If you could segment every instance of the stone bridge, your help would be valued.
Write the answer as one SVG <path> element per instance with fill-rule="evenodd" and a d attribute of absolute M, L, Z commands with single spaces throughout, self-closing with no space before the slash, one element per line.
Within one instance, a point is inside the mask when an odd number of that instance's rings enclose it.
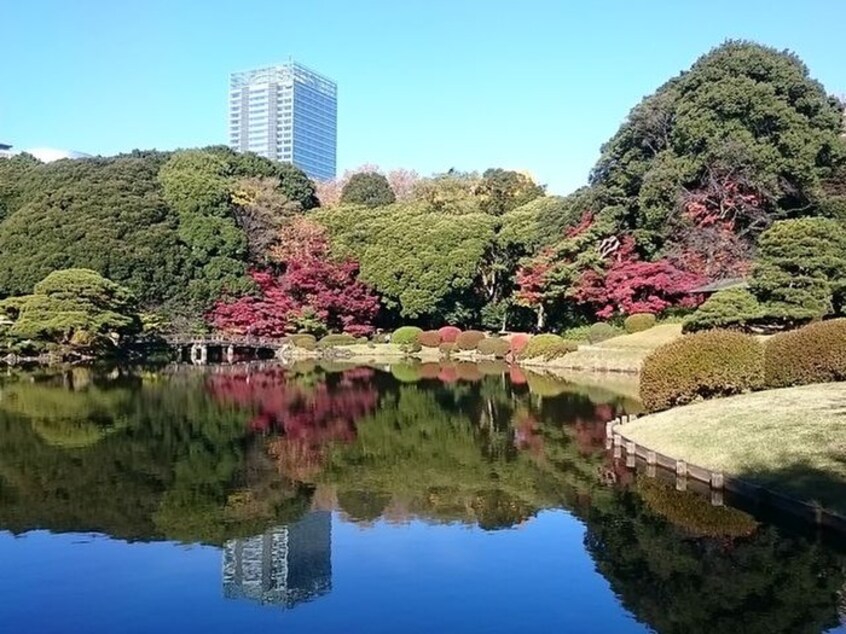
<path fill-rule="evenodd" d="M 264 351 L 276 351 L 285 346 L 285 341 L 281 339 L 243 335 L 212 334 L 208 335 L 167 335 L 162 338 L 168 345 L 179 350 L 183 355 L 186 350 L 190 353 L 191 362 L 197 364 L 208 364 L 210 350 L 223 361 L 230 363 L 234 362 L 237 351 L 248 351 L 253 357 Z"/>

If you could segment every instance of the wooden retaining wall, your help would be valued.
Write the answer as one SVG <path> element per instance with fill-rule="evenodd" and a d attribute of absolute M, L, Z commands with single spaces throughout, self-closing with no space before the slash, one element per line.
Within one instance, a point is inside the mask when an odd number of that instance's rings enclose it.
<path fill-rule="evenodd" d="M 635 419 L 637 415 L 622 415 L 606 424 L 606 448 L 613 451 L 614 459 L 625 459 L 626 468 L 645 470 L 647 477 L 657 477 L 661 471 L 663 478 L 674 477 L 677 490 L 696 490 L 700 493 L 710 494 L 711 504 L 724 505 L 723 491 L 745 498 L 753 508 L 762 508 L 788 513 L 820 527 L 846 534 L 846 518 L 816 504 L 801 501 L 764 487 L 715 471 L 674 458 L 640 445 L 625 435 L 625 424 Z"/>

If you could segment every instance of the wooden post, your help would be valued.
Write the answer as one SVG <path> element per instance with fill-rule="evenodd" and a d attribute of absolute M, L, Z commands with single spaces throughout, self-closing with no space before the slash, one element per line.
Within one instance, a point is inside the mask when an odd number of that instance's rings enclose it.
<path fill-rule="evenodd" d="M 234 363 L 235 357 L 235 346 L 231 344 L 227 346 L 226 353 L 226 362 L 230 364 Z"/>
<path fill-rule="evenodd" d="M 657 456 L 655 451 L 648 451 L 646 455 L 646 461 L 647 465 L 651 465 L 653 466 L 657 464 Z"/>
<path fill-rule="evenodd" d="M 631 469 L 636 467 L 636 443 L 632 441 L 627 441 L 625 446 L 626 450 L 626 467 Z"/>
<path fill-rule="evenodd" d="M 676 490 L 682 492 L 687 490 L 687 476 L 677 476 L 676 481 Z"/>
<path fill-rule="evenodd" d="M 679 459 L 676 463 L 676 475 L 680 477 L 686 477 L 688 472 L 686 462 Z"/>
<path fill-rule="evenodd" d="M 655 478 L 657 475 L 657 468 L 655 464 L 647 464 L 646 471 L 646 473 L 647 477 L 651 478 Z"/>
<path fill-rule="evenodd" d="M 724 477 L 722 473 L 716 472 L 711 472 L 710 484 L 711 488 L 719 490 L 723 489 L 724 485 Z"/>
<path fill-rule="evenodd" d="M 606 438 L 613 438 L 613 435 L 614 421 L 608 421 L 606 424 Z"/>
<path fill-rule="evenodd" d="M 710 497 L 711 505 L 720 507 L 724 505 L 724 497 L 722 489 L 712 489 Z"/>

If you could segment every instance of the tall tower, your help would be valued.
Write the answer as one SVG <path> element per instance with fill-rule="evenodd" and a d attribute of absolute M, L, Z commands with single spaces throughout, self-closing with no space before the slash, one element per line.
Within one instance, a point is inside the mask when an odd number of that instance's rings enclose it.
<path fill-rule="evenodd" d="M 273 160 L 291 162 L 315 180 L 328 180 L 334 178 L 336 170 L 337 126 L 337 88 L 335 82 L 295 62 L 291 61 L 280 65 L 232 74 L 230 78 L 229 101 L 229 144 L 232 149 L 243 152 L 250 151 Z"/>

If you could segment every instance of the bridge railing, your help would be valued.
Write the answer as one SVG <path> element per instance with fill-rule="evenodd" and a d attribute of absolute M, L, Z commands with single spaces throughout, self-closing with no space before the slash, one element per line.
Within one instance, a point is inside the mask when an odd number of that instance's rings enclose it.
<path fill-rule="evenodd" d="M 160 338 L 171 345 L 214 345 L 227 346 L 231 345 L 236 346 L 256 348 L 275 348 L 283 346 L 284 340 L 280 338 L 262 337 L 246 335 L 214 334 L 199 335 L 183 334 L 178 334 L 174 335 L 166 335 Z"/>

